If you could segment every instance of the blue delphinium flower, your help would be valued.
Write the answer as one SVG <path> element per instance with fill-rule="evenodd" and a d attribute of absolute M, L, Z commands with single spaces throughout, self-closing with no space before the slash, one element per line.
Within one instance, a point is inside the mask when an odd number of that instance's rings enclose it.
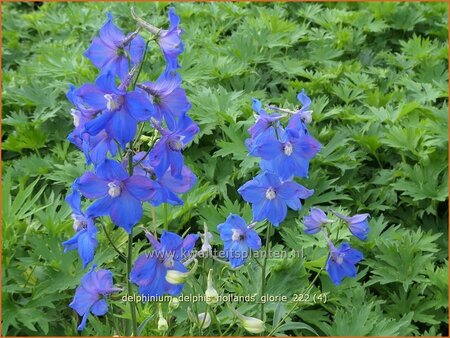
<path fill-rule="evenodd" d="M 162 203 L 167 203 L 173 205 L 181 205 L 185 202 L 177 195 L 185 193 L 193 187 L 197 181 L 197 178 L 190 168 L 184 165 L 181 171 L 181 176 L 174 177 L 171 173 L 171 169 L 169 167 L 164 174 L 160 177 L 157 176 L 148 156 L 143 159 L 145 152 L 140 152 L 133 157 L 133 161 L 140 164 L 135 169 L 135 174 L 144 175 L 154 180 L 159 186 L 151 200 L 149 202 L 156 207 Z"/>
<path fill-rule="evenodd" d="M 363 254 L 359 251 L 350 247 L 348 243 L 344 242 L 336 249 L 331 243 L 330 248 L 330 254 L 327 261 L 326 265 L 326 269 L 332 281 L 335 285 L 339 285 L 344 277 L 356 277 L 357 271 L 355 265 L 363 259 Z"/>
<path fill-rule="evenodd" d="M 305 228 L 304 232 L 307 234 L 314 234 L 318 233 L 321 229 L 323 224 L 329 223 L 333 221 L 328 219 L 325 213 L 319 208 L 314 207 L 310 209 L 310 214 L 304 217 L 303 222 Z"/>
<path fill-rule="evenodd" d="M 123 32 L 113 24 L 113 16 L 108 11 L 107 16 L 107 20 L 99 32 L 99 36 L 94 38 L 89 48 L 85 51 L 84 55 L 103 73 L 110 72 L 119 78 L 124 79 L 130 71 L 128 57 L 129 57 L 131 68 L 141 62 L 143 57 L 145 47 L 145 43 L 141 36 L 135 33 L 125 36 Z"/>
<path fill-rule="evenodd" d="M 109 215 L 113 223 L 123 228 L 130 234 L 133 227 L 142 217 L 142 201 L 151 199 L 155 192 L 155 185 L 153 181 L 144 176 L 138 175 L 134 175 L 130 177 L 126 171 L 118 162 L 109 159 L 97 167 L 96 172 L 87 172 L 79 178 L 78 187 L 80 191 L 86 198 L 97 199 L 94 203 L 89 206 L 87 210 L 87 214 L 92 217 Z"/>
<path fill-rule="evenodd" d="M 252 204 L 253 218 L 256 221 L 261 221 L 267 218 L 273 225 L 277 226 L 286 218 L 287 212 L 287 206 L 294 210 L 301 210 L 301 203 L 300 199 L 305 199 L 311 196 L 314 192 L 295 182 L 291 181 L 281 181 L 279 177 L 272 173 L 265 171 L 238 189 L 243 199 Z"/>
<path fill-rule="evenodd" d="M 357 214 L 353 216 L 349 217 L 343 215 L 337 212 L 333 211 L 335 215 L 345 221 L 348 225 L 350 231 L 353 235 L 361 240 L 366 240 L 370 229 L 368 223 L 368 219 L 371 215 L 367 213 L 361 214 Z"/>
<path fill-rule="evenodd" d="M 108 310 L 108 306 L 105 299 L 109 295 L 120 290 L 119 288 L 115 288 L 113 284 L 112 274 L 109 270 L 101 269 L 95 272 L 96 265 L 94 264 L 89 272 L 82 277 L 80 286 L 76 290 L 73 301 L 68 305 L 73 309 L 83 318 L 77 330 L 82 331 L 85 327 L 89 313 L 99 316 L 105 315 Z"/>
<path fill-rule="evenodd" d="M 184 89 L 180 87 L 182 80 L 178 73 L 169 69 L 166 69 L 155 82 L 145 82 L 137 85 L 137 86 L 148 94 L 154 106 L 155 111 L 153 116 L 160 122 L 164 119 L 169 129 L 173 129 L 176 124 L 175 119 L 186 113 L 191 107 L 191 105 L 187 97 Z"/>
<path fill-rule="evenodd" d="M 115 139 L 125 148 L 125 144 L 131 141 L 136 134 L 137 122 L 149 121 L 154 112 L 153 105 L 145 95 L 139 91 L 126 92 L 126 88 L 116 87 L 113 73 L 109 72 L 98 77 L 95 84 L 85 84 L 76 90 L 76 95 L 92 108 L 103 112 L 94 119 L 86 123 L 85 128 L 90 135 L 95 135 L 104 130 Z"/>
<path fill-rule="evenodd" d="M 184 50 L 184 46 L 181 37 L 183 30 L 179 26 L 180 22 L 180 18 L 176 15 L 174 7 L 171 7 L 168 14 L 170 25 L 168 30 L 162 30 L 159 32 L 158 41 L 167 63 L 167 67 L 170 69 L 175 69 L 181 67 L 178 62 L 178 57 Z"/>
<path fill-rule="evenodd" d="M 192 141 L 196 133 L 198 133 L 199 129 L 198 125 L 184 113 L 177 121 L 175 128 L 171 130 L 163 128 L 157 123 L 155 121 L 154 126 L 160 130 L 161 137 L 149 154 L 150 163 L 158 177 L 162 177 L 170 166 L 172 176 L 181 177 L 181 174 L 184 163 L 183 157 L 181 152 L 188 143 Z"/>
<path fill-rule="evenodd" d="M 271 130 L 255 140 L 251 154 L 256 156 L 260 156 L 263 159 L 260 164 L 262 169 L 272 171 L 281 177 L 281 179 L 288 179 L 293 176 L 308 177 L 309 165 L 310 160 L 317 154 L 321 147 L 320 143 L 316 139 L 309 135 L 300 133 L 293 129 L 287 128 L 284 133 L 279 134 L 279 140 L 274 130 Z"/>
<path fill-rule="evenodd" d="M 66 199 L 67 203 L 72 207 L 72 217 L 74 221 L 73 227 L 76 232 L 76 234 L 71 238 L 61 244 L 65 247 L 65 252 L 77 249 L 80 257 L 83 263 L 83 267 L 86 268 L 89 263 L 93 260 L 96 247 L 97 247 L 98 243 L 96 236 L 97 234 L 97 229 L 92 218 L 87 216 L 81 209 L 81 195 L 77 189 L 78 181 L 77 179 L 72 186 L 72 193 L 67 196 Z"/>
<path fill-rule="evenodd" d="M 305 90 L 302 90 L 297 96 L 297 98 L 302 105 L 302 107 L 290 117 L 287 127 L 289 129 L 295 130 L 302 134 L 309 134 L 308 130 L 306 125 L 312 122 L 312 111 L 308 109 L 312 101 L 306 94 Z"/>
<path fill-rule="evenodd" d="M 247 258 L 250 249 L 257 250 L 261 249 L 261 240 L 256 231 L 248 227 L 244 219 L 238 215 L 230 214 L 225 222 L 221 224 L 219 224 L 217 228 L 220 234 L 221 239 L 224 241 L 224 249 L 226 257 L 229 261 L 231 266 L 234 268 L 238 267 L 244 264 Z"/>
<path fill-rule="evenodd" d="M 256 120 L 254 125 L 248 129 L 249 134 L 250 134 L 252 139 L 254 139 L 266 131 L 266 130 L 275 125 L 276 122 L 280 120 L 284 115 L 276 113 L 272 114 L 268 114 L 263 108 L 262 110 L 262 105 L 260 101 L 254 98 L 253 99 L 252 109 L 258 114 L 255 114 Z"/>
<path fill-rule="evenodd" d="M 148 232 L 146 235 L 153 247 L 153 252 L 149 254 L 144 254 L 138 257 L 130 274 L 130 280 L 134 283 L 138 285 L 140 294 L 147 296 L 160 296 L 166 293 L 172 295 L 178 295 L 182 291 L 184 284 L 179 284 L 175 285 L 167 282 L 165 278 L 168 270 L 176 270 L 182 272 L 188 271 L 181 261 L 187 258 L 194 247 L 199 235 L 189 235 L 184 239 L 175 233 L 163 231 L 160 242 Z"/>

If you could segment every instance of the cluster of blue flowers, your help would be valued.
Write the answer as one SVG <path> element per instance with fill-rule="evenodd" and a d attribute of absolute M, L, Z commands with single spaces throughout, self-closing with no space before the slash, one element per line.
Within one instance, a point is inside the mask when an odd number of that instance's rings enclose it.
<path fill-rule="evenodd" d="M 187 114 L 191 105 L 181 84 L 182 80 L 177 71 L 180 67 L 178 59 L 184 48 L 181 38 L 182 31 L 179 25 L 179 18 L 172 7 L 169 12 L 170 27 L 166 30 L 153 27 L 150 32 L 159 45 L 166 62 L 166 68 L 155 82 L 137 82 L 149 44 L 136 31 L 126 35 L 114 24 L 112 15 L 108 13 L 106 21 L 84 54 L 100 72 L 95 83 L 87 83 L 78 88 L 71 85 L 66 97 L 74 106 L 71 112 L 75 127 L 67 139 L 84 153 L 87 163 L 92 169 L 76 179 L 72 186 L 72 192 L 65 198 L 72 209 L 75 235 L 64 243 L 65 250 L 78 250 L 84 269 L 92 262 L 98 245 L 96 223 L 99 217 L 109 216 L 112 222 L 130 234 L 143 214 L 142 203 L 147 202 L 155 206 L 165 203 L 176 205 L 184 204 L 179 195 L 191 189 L 196 182 L 196 176 L 184 163 L 182 151 L 200 129 Z M 164 278 L 167 269 L 187 271 L 180 259 L 194 247 L 198 235 L 189 235 L 183 240 L 178 235 L 165 231 L 160 242 L 152 236 L 148 236 L 155 252 L 163 254 L 152 258 L 145 254 L 138 258 L 130 275 L 131 281 L 137 284 L 141 293 L 147 295 L 158 295 L 165 291 L 174 295 L 181 291 L 182 285 L 169 285 Z M 95 264 L 83 278 L 70 305 L 83 319 L 77 329 L 84 329 L 89 314 L 104 315 L 107 311 L 107 304 L 103 297 L 120 290 L 113 287 L 112 272 L 104 270 L 95 271 Z M 156 143 L 146 151 L 137 150 L 134 142 L 142 136 L 144 123 L 149 123 L 153 128 L 152 138 Z M 82 196 L 92 201 L 83 212 Z"/>
<path fill-rule="evenodd" d="M 256 123 L 248 130 L 251 137 L 245 141 L 250 154 L 261 158 L 260 165 L 262 172 L 250 181 L 245 183 L 238 191 L 244 199 L 252 205 L 253 219 L 248 226 L 244 219 L 236 215 L 230 215 L 224 223 L 217 226 L 224 243 L 225 253 L 232 267 L 237 267 L 245 263 L 249 249 L 257 250 L 261 248 L 261 240 L 256 232 L 252 228 L 257 222 L 267 220 L 276 227 L 286 219 L 288 207 L 294 210 L 300 210 L 302 206 L 301 200 L 309 197 L 315 192 L 308 189 L 294 181 L 295 177 L 303 178 L 308 176 L 309 162 L 321 149 L 320 143 L 308 133 L 307 125 L 312 122 L 311 100 L 303 90 L 296 96 L 302 106 L 298 111 L 290 111 L 272 106 L 267 107 L 278 112 L 270 114 L 263 109 L 260 101 L 253 99 L 252 107 L 256 114 Z M 305 234 L 315 234 L 322 230 L 330 249 L 330 253 L 325 268 L 334 284 L 339 285 L 344 277 L 355 277 L 357 272 L 355 265 L 363 258 L 363 254 L 344 241 L 337 249 L 331 241 L 326 230 L 326 225 L 334 221 L 328 219 L 325 213 L 320 208 L 312 208 L 309 215 L 304 218 Z M 369 214 L 359 214 L 349 217 L 333 211 L 336 216 L 347 223 L 352 234 L 361 240 L 365 240 L 369 231 L 368 220 Z M 281 121 L 289 116 L 286 128 L 282 126 Z"/>
<path fill-rule="evenodd" d="M 350 247 L 349 243 L 343 242 L 337 249 L 330 239 L 327 230 L 326 225 L 335 221 L 328 219 L 324 211 L 316 207 L 310 209 L 310 214 L 304 217 L 303 222 L 305 229 L 305 233 L 310 234 L 315 234 L 319 232 L 323 233 L 327 242 L 330 252 L 325 268 L 334 284 L 339 285 L 344 277 L 356 277 L 357 271 L 355 265 L 363 259 L 363 254 L 359 251 Z M 369 214 L 357 214 L 351 217 L 348 217 L 332 210 L 332 213 L 347 224 L 350 231 L 354 236 L 361 240 L 366 240 L 370 229 L 368 223 Z"/>
<path fill-rule="evenodd" d="M 262 172 L 237 190 L 244 199 L 252 205 L 253 219 L 248 227 L 243 219 L 235 215 L 230 215 L 224 224 L 219 225 L 218 229 L 224 242 L 225 251 L 232 267 L 237 267 L 244 263 L 249 249 L 258 250 L 261 246 L 261 240 L 257 234 L 252 228 L 256 222 L 267 220 L 276 227 L 286 219 L 288 207 L 294 210 L 300 210 L 302 206 L 301 200 L 309 197 L 315 192 L 294 181 L 294 177 L 308 177 L 309 161 L 317 154 L 321 147 L 319 142 L 308 133 L 307 124 L 311 122 L 311 112 L 309 108 L 311 101 L 303 90 L 297 97 L 302 106 L 298 111 L 288 113 L 276 107 L 269 108 L 282 112 L 269 114 L 263 107 L 259 100 L 253 99 L 252 107 L 255 113 L 256 123 L 248 130 L 251 137 L 245 141 L 250 154 L 261 158 L 260 165 Z M 287 126 L 284 128 L 280 121 L 289 115 Z"/>

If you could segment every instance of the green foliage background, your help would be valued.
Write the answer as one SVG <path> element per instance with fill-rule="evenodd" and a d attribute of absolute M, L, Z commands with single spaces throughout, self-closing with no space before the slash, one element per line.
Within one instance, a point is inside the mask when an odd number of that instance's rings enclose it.
<path fill-rule="evenodd" d="M 311 166 L 310 177 L 301 183 L 316 191 L 300 213 L 291 212 L 273 239 L 273 245 L 285 250 L 303 250 L 305 261 L 269 259 L 268 293 L 289 294 L 302 292 L 326 257 L 325 244 L 317 238 L 303 235 L 302 217 L 312 205 L 337 205 L 349 213 L 368 212 L 372 215 L 370 239 L 364 243 L 352 240 L 347 232 L 340 235 L 366 254 L 356 280 L 346 280 L 341 287 L 334 287 L 323 273 L 312 290 L 329 295 L 326 304 L 305 303 L 287 316 L 287 323 L 276 330 L 279 335 L 447 335 L 448 287 L 447 232 L 448 206 L 448 28 L 446 3 L 179 3 L 173 4 L 181 18 L 186 49 L 181 59 L 183 83 L 193 106 L 190 113 L 202 130 L 186 153 L 187 160 L 200 179 L 194 190 L 185 196 L 185 206 L 170 209 L 171 231 L 200 230 L 205 220 L 214 231 L 231 211 L 251 219 L 251 209 L 237 196 L 236 189 L 258 172 L 256 159 L 248 156 L 244 143 L 252 121 L 251 97 L 292 109 L 297 105 L 296 95 L 303 87 L 313 100 L 314 120 L 311 131 L 324 147 Z M 64 96 L 70 82 L 77 86 L 94 80 L 97 70 L 81 55 L 105 19 L 105 11 L 111 10 L 120 26 L 129 32 L 135 27 L 128 10 L 133 3 L 99 3 L 3 3 L 2 152 L 3 156 L 2 211 L 2 293 L 3 335 L 76 335 L 77 316 L 68 306 L 83 271 L 76 252 L 64 254 L 60 242 L 72 236 L 70 210 L 63 200 L 69 186 L 84 170 L 83 155 L 65 140 L 71 128 L 70 106 Z M 222 271 L 218 289 L 222 292 L 251 293 L 259 279 L 250 265 L 241 270 L 239 280 L 231 271 Z M 114 316 L 91 320 L 85 334 L 112 335 L 125 306 L 119 300 L 113 304 Z M 114 269 L 115 281 L 123 280 L 124 268 L 108 245 L 103 233 L 99 233 L 100 244 L 95 263 Z M 168 3 L 139 3 L 136 10 L 156 26 L 165 26 Z M 154 304 L 139 307 L 141 334 L 157 334 Z M 151 59 L 145 63 L 143 78 L 155 79 L 164 65 L 158 50 L 153 44 Z M 217 335 L 235 322 L 226 307 L 218 307 L 216 314 L 221 324 L 199 333 Z M 267 305 L 268 329 L 276 326 L 292 305 L 271 303 Z M 177 324 L 168 334 L 185 334 L 190 328 L 185 303 L 176 311 Z M 126 240 L 124 232 L 114 230 L 114 240 L 122 247 Z M 246 304 L 239 307 L 248 315 L 256 315 L 256 305 Z M 135 255 L 146 245 L 143 237 L 136 246 Z M 236 326 L 228 334 L 246 334 Z M 142 224 L 150 225 L 149 208 Z M 158 221 L 163 213 L 157 208 Z"/>

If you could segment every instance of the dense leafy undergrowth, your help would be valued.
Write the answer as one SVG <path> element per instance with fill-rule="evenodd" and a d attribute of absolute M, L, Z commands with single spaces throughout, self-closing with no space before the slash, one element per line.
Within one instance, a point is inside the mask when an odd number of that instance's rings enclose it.
<path fill-rule="evenodd" d="M 184 155 L 200 182 L 184 196 L 185 206 L 169 208 L 170 229 L 179 233 L 201 230 L 205 221 L 217 239 L 217 226 L 232 212 L 251 218 L 251 209 L 235 191 L 259 171 L 255 157 L 250 157 L 244 143 L 253 120 L 251 97 L 294 110 L 296 94 L 304 88 L 312 99 L 313 121 L 310 131 L 324 146 L 311 165 L 309 178 L 302 182 L 316 193 L 306 201 L 300 213 L 291 211 L 271 243 L 281 250 L 302 250 L 304 259 L 269 259 L 267 289 L 270 294 L 296 294 L 312 281 L 311 272 L 321 267 L 326 257 L 326 245 L 303 233 L 302 218 L 312 205 L 340 205 L 343 210 L 371 213 L 369 241 L 351 240 L 348 234 L 341 235 L 366 254 L 356 279 L 348 279 L 340 286 L 334 286 L 325 273 L 314 284 L 310 294 L 327 294 L 327 302 L 305 302 L 288 314 L 290 303 L 268 303 L 266 327 L 284 335 L 447 335 L 448 263 L 447 259 L 448 133 L 447 5 L 443 3 L 175 3 L 175 7 L 182 20 L 186 50 L 181 58 L 183 83 L 192 104 L 190 115 L 202 129 Z M 76 252 L 63 253 L 61 242 L 73 235 L 70 207 L 63 200 L 73 180 L 84 172 L 84 158 L 65 138 L 73 126 L 65 93 L 70 82 L 78 86 L 95 78 L 95 68 L 81 55 L 103 22 L 108 9 L 128 32 L 134 28 L 129 3 L 8 3 L 3 5 L 3 106 L 2 305 L 4 335 L 75 335 L 78 317 L 68 306 L 83 271 Z M 221 292 L 241 294 L 252 292 L 259 281 L 251 265 L 244 266 L 238 281 L 231 270 L 223 270 L 217 288 Z M 216 308 L 217 323 L 202 331 L 193 330 L 189 334 L 243 334 L 225 306 Z M 111 335 L 121 323 L 121 307 L 127 307 L 118 301 L 113 306 L 115 317 L 92 318 L 85 334 Z M 95 258 L 97 264 L 114 268 L 116 280 L 125 273 L 115 251 L 109 248 L 104 233 L 99 233 L 101 251 Z M 135 3 L 138 13 L 159 27 L 166 23 L 167 3 Z M 142 334 L 156 335 L 157 308 L 152 303 L 138 306 Z M 185 307 L 193 304 L 184 303 L 175 311 L 177 325 L 170 324 L 169 334 L 184 335 L 190 327 Z M 143 69 L 146 77 L 156 79 L 163 66 L 161 58 L 147 59 Z M 126 241 L 126 233 L 115 230 L 113 238 L 120 248 Z M 150 208 L 146 208 L 142 225 L 151 225 Z M 158 227 L 162 221 L 162 208 L 155 208 Z M 143 237 L 134 254 L 146 244 Z M 198 269 L 208 271 L 211 261 Z M 277 325 L 286 314 L 286 324 Z M 243 305 L 251 313 L 253 304 Z"/>

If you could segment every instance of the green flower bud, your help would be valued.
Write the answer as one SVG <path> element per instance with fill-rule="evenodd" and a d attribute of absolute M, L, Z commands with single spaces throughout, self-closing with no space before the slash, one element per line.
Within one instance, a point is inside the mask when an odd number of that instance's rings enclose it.
<path fill-rule="evenodd" d="M 172 297 L 169 302 L 169 307 L 173 309 L 177 309 L 179 307 L 180 303 L 179 299 L 176 297 Z"/>
<path fill-rule="evenodd" d="M 209 313 L 203 313 L 205 312 L 201 313 L 198 316 L 199 327 L 200 327 L 203 329 L 205 329 L 209 327 L 211 323 L 211 315 L 210 317 Z"/>
<path fill-rule="evenodd" d="M 219 300 L 219 296 L 217 290 L 213 287 L 213 283 L 212 278 L 213 269 L 210 269 L 208 275 L 207 284 L 207 288 L 205 293 L 206 299 L 206 303 L 210 305 L 213 304 L 217 303 Z"/>

